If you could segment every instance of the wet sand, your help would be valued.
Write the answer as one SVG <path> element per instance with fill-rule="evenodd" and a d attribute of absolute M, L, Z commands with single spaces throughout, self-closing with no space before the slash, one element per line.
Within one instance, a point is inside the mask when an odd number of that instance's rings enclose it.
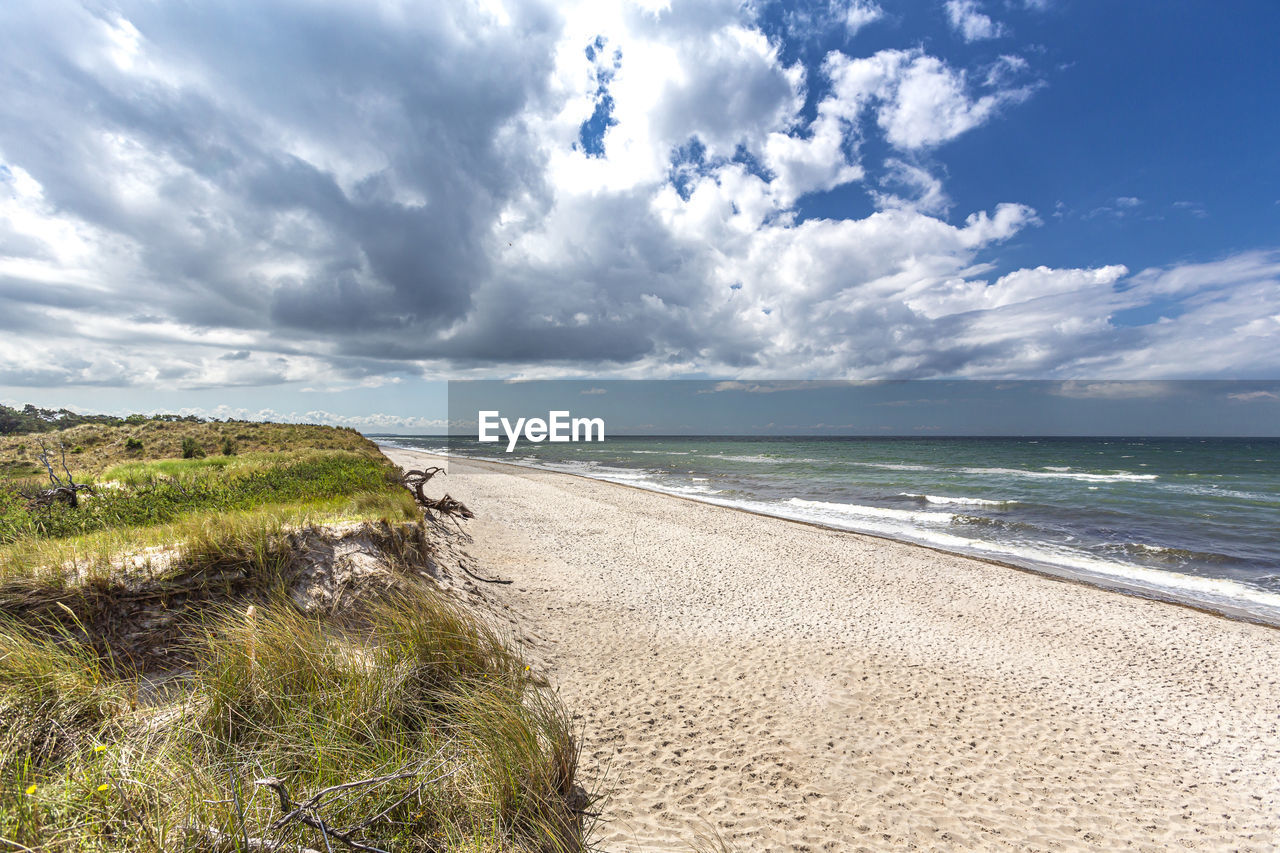
<path fill-rule="evenodd" d="M 774 519 L 576 476 L 451 459 L 447 476 L 432 483 L 474 509 L 472 553 L 481 571 L 516 582 L 484 589 L 510 613 L 534 663 L 557 688 L 583 728 L 583 783 L 609 793 L 596 839 L 609 851 L 688 849 L 697 835 L 716 831 L 735 850 L 1272 850 L 1280 848 L 1280 631 L 895 542 Z M 384 449 L 400 465 L 440 459 L 416 452 Z"/>

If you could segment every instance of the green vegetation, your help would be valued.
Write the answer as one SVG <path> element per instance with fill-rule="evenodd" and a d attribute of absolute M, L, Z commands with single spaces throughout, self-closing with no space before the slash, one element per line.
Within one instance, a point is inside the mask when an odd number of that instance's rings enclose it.
<path fill-rule="evenodd" d="M 215 457 L 120 465 L 108 471 L 95 496 L 83 498 L 76 508 L 62 503 L 25 511 L 20 498 L 0 496 L 0 546 L 26 538 L 61 538 L 114 528 L 150 525 L 172 521 L 187 513 L 240 510 L 271 503 L 279 504 L 365 493 L 376 493 L 395 482 L 395 472 L 383 461 L 344 452 L 318 451 L 296 455 L 293 461 L 256 457 Z"/>
<path fill-rule="evenodd" d="M 0 404 L 0 435 L 51 432 L 87 424 L 95 424 L 112 426 L 144 424 L 149 422 L 166 423 L 201 423 L 203 419 L 193 416 L 163 415 L 146 416 L 135 414 L 124 418 L 106 415 L 84 415 L 65 409 L 46 409 L 27 404 L 20 410 Z"/>
<path fill-rule="evenodd" d="M 351 431 L 309 426 L 177 422 L 82 424 L 61 433 L 64 448 L 74 439 L 86 452 L 65 458 L 77 482 L 92 484 L 76 505 L 32 506 L 28 496 L 41 485 L 38 435 L 0 438 L 0 638 L 0 846 L 47 851 L 159 851 L 326 850 L 479 851 L 581 850 L 581 795 L 573 788 L 578 754 L 567 716 L 508 643 L 482 620 L 421 577 L 434 540 L 394 468 L 371 443 Z M 336 596 L 322 608 L 303 609 L 298 592 L 314 580 L 315 524 L 350 523 L 386 565 L 373 590 Z M 222 455 L 186 455 L 188 441 L 202 451 L 220 447 Z"/>
<path fill-rule="evenodd" d="M 72 447 L 81 446 L 85 452 L 67 460 L 73 472 L 79 475 L 95 475 L 116 464 L 142 459 L 183 458 L 183 441 L 190 438 L 207 455 L 213 455 L 227 438 L 233 439 L 238 454 L 262 452 L 290 454 L 300 449 L 343 450 L 359 454 L 377 454 L 373 445 L 355 430 L 314 425 L 291 425 L 275 423 L 174 421 L 154 419 L 118 425 L 83 423 L 63 429 L 55 434 L 43 431 L 8 434 L 0 430 L 0 478 L 34 477 L 41 481 L 46 479 L 44 468 L 37 461 L 41 441 L 53 448 L 56 456 L 59 443 L 70 454 Z"/>

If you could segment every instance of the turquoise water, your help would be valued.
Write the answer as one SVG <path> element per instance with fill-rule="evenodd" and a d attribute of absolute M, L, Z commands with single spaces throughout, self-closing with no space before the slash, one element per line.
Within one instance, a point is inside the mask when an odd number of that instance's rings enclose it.
<path fill-rule="evenodd" d="M 1280 624 L 1280 439 L 795 438 L 647 437 L 609 439 L 602 444 L 521 444 L 509 455 L 499 446 L 450 438 L 448 452 L 569 472 L 792 519 L 880 535 L 992 559 L 1139 594 L 1190 603 L 1235 616 Z M 443 438 L 385 437 L 384 443 L 442 451 Z"/>

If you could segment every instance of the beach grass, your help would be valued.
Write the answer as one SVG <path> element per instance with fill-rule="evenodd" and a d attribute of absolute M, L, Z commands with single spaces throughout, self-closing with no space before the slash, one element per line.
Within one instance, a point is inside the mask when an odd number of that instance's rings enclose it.
<path fill-rule="evenodd" d="M 77 453 L 76 478 L 98 487 L 76 507 L 29 508 L 17 490 L 31 488 L 27 473 L 8 481 L 0 529 L 0 839 L 17 849 L 49 851 L 347 849 L 469 851 L 581 849 L 580 794 L 576 792 L 577 747 L 565 708 L 534 678 L 517 649 L 488 622 L 430 583 L 398 576 L 381 594 L 337 611 L 305 613 L 290 595 L 291 533 L 323 524 L 421 525 L 421 518 L 395 469 L 368 441 L 328 428 L 236 424 L 237 453 L 182 458 L 182 441 L 192 430 L 211 446 L 225 425 L 183 423 L 76 427 L 59 435 L 64 441 L 94 432 L 105 459 Z M 119 651 L 102 628 L 104 612 L 134 595 L 229 572 L 236 576 L 235 595 L 176 595 L 167 606 L 184 608 L 183 665 L 157 668 Z M 124 448 L 132 433 L 145 432 L 143 453 Z"/>

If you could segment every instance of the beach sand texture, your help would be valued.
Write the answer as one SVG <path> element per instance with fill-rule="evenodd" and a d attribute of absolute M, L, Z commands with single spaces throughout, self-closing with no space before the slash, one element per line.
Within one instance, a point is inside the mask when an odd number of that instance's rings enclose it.
<path fill-rule="evenodd" d="M 713 826 L 734 850 L 1280 850 L 1280 631 L 867 536 L 831 531 L 573 476 L 455 459 L 434 486 L 467 503 L 478 517 L 467 525 L 480 571 L 516 581 L 509 587 L 484 587 L 515 619 L 530 655 L 580 720 L 583 742 L 583 782 L 609 792 L 597 841 L 608 851 L 683 850 Z M 386 449 L 397 464 L 420 467 L 427 455 Z"/>

